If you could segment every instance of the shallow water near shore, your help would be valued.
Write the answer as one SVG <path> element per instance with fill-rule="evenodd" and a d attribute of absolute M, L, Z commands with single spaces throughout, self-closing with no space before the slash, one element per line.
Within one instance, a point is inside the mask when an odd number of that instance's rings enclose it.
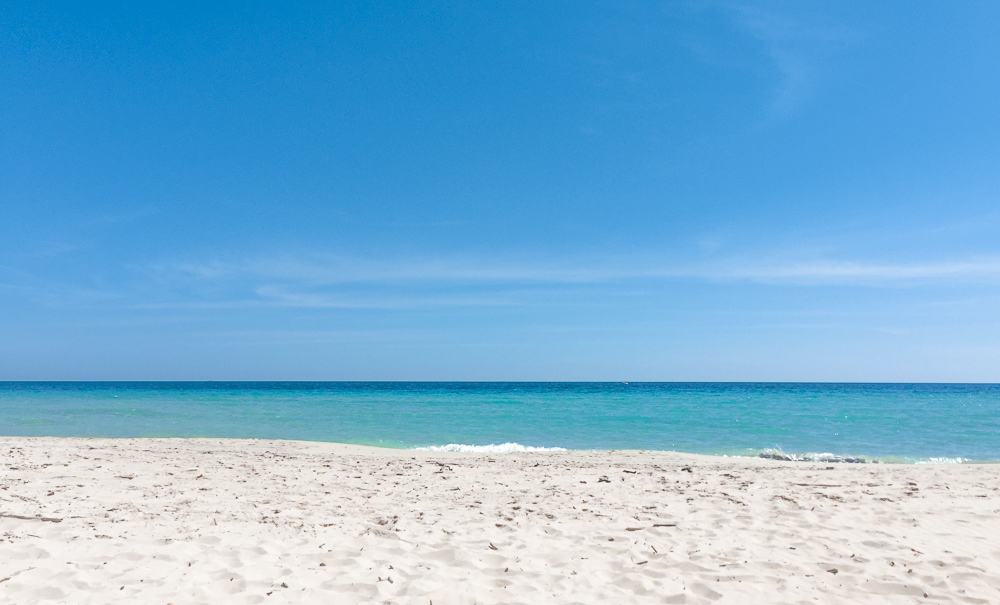
<path fill-rule="evenodd" d="M 1000 460 L 1000 384 L 646 383 L 199 382 L 0 382 L 0 434 L 26 436 L 127 437 L 196 437 L 269 438 L 342 442 L 402 448 L 430 447 L 499 452 L 538 448 L 595 449 L 651 449 L 722 455 L 781 454 L 794 459 L 833 460 L 851 458 L 889 462 L 955 462 Z"/>

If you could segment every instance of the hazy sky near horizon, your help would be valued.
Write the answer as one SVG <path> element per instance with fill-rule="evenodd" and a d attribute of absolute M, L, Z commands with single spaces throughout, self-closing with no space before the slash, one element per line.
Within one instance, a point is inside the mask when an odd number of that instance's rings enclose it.
<path fill-rule="evenodd" d="M 0 379 L 371 379 L 1000 381 L 1000 3 L 609 2 L 467 3 L 11 3 L 0 12 Z"/>

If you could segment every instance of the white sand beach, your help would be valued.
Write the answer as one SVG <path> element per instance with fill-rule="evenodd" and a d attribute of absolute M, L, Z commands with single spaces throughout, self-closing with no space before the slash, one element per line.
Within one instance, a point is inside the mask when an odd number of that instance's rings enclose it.
<path fill-rule="evenodd" d="M 306 442 L 202 439 L 89 439 L 0 437 L 0 603 L 433 603 L 829 603 L 1000 602 L 1000 465 L 913 465 L 797 463 L 652 452 L 576 452 L 486 455 L 395 450 Z"/>

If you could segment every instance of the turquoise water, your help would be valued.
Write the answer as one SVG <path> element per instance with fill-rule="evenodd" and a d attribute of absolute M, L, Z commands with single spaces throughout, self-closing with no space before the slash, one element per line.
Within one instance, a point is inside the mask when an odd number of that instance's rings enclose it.
<path fill-rule="evenodd" d="M 588 383 L 204 383 L 126 382 L 46 383 L 0 382 L 0 435 L 135 437 L 158 436 L 304 439 L 409 448 L 452 444 L 481 445 L 513 443 L 529 446 L 577 449 L 653 449 L 712 454 L 755 455 L 772 449 L 790 453 L 829 453 L 894 461 L 916 461 L 933 459 L 1000 460 L 1000 384 Z"/>

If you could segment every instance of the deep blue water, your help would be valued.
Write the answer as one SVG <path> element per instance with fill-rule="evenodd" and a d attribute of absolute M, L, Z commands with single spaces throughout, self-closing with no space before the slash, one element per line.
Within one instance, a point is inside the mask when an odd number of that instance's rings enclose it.
<path fill-rule="evenodd" d="M 512 442 L 524 445 L 576 449 L 657 449 L 699 453 L 752 455 L 771 448 L 795 453 L 822 452 L 904 461 L 951 458 L 985 461 L 1000 461 L 1000 384 L 652 383 L 534 383 L 168 382 L 100 382 L 56 383 L 0 382 L 0 435 L 134 437 L 157 436 L 191 437 L 196 436 L 297 439 L 368 444 L 402 448 L 451 444 L 485 445 Z"/>

